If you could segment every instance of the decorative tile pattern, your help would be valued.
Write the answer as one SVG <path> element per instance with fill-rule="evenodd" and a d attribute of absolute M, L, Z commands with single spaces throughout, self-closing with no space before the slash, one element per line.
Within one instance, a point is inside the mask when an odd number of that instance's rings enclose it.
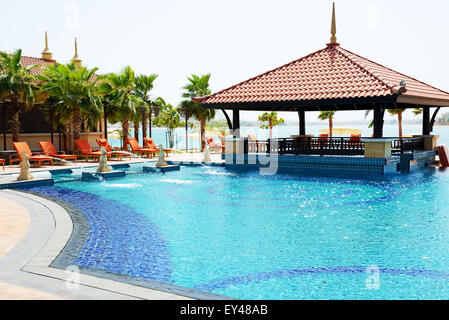
<path fill-rule="evenodd" d="M 134 276 L 157 281 L 170 282 L 172 266 L 166 244 L 157 226 L 149 221 L 145 216 L 129 207 L 112 200 L 88 193 L 57 187 L 34 187 L 29 190 L 39 194 L 56 198 L 71 204 L 84 214 L 89 224 L 88 236 L 83 248 L 74 263 L 80 266 Z"/>

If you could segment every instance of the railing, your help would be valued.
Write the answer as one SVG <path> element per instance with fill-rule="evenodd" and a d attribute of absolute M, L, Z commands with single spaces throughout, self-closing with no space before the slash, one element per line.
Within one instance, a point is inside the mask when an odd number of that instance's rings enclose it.
<path fill-rule="evenodd" d="M 406 152 L 414 152 L 418 150 L 424 150 L 424 138 L 422 137 L 411 137 L 409 138 L 391 138 L 393 139 L 392 144 L 392 153 L 395 154 L 402 154 Z"/>
<path fill-rule="evenodd" d="M 268 153 L 268 140 L 248 140 L 248 151 L 251 153 Z"/>
<path fill-rule="evenodd" d="M 308 155 L 344 155 L 349 156 L 360 155 L 364 155 L 365 143 L 357 138 L 341 137 L 337 138 L 323 137 L 305 137 L 298 139 L 283 138 L 281 139 L 248 141 L 248 152 L 253 153 L 276 153 L 280 155 L 287 154 L 299 155 L 303 154 Z M 424 150 L 424 137 L 401 138 L 393 137 L 392 146 L 392 154 L 402 154 L 408 152 L 414 152 L 420 150 Z"/>
<path fill-rule="evenodd" d="M 280 139 L 268 142 L 270 152 L 276 152 L 281 155 L 284 154 L 293 154 L 297 155 L 302 154 L 331 155 L 364 155 L 364 143 L 358 139 L 350 138 L 340 138 L 318 137 L 317 138 L 311 137 L 306 138 L 298 139 Z"/>

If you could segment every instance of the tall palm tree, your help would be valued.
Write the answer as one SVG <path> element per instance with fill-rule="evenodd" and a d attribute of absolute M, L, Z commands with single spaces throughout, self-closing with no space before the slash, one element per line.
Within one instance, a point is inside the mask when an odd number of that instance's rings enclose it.
<path fill-rule="evenodd" d="M 188 105 L 189 112 L 194 118 L 200 122 L 201 142 L 201 151 L 204 151 L 205 145 L 206 144 L 205 137 L 205 131 L 207 122 L 211 120 L 215 117 L 215 109 L 209 109 L 205 108 L 200 104 L 191 100 L 192 97 L 199 97 L 207 95 L 211 93 L 209 86 L 210 74 L 200 76 L 193 74 L 188 79 L 188 84 L 183 87 L 184 91 L 182 95 L 183 98 L 190 98 L 190 100 L 184 100 L 188 102 L 181 102 Z"/>
<path fill-rule="evenodd" d="M 38 78 L 42 83 L 40 90 L 43 94 L 46 94 L 54 100 L 52 103 L 59 107 L 56 112 L 62 114 L 62 118 L 66 124 L 70 118 L 73 126 L 73 139 L 75 140 L 80 138 L 82 124 L 85 120 L 91 128 L 93 127 L 101 117 L 102 109 L 102 102 L 96 87 L 96 77 L 95 73 L 99 68 L 89 69 L 85 67 L 78 68 L 72 63 L 68 64 L 57 64 L 49 65 Z"/>
<path fill-rule="evenodd" d="M 319 119 L 322 120 L 328 120 L 329 122 L 329 137 L 332 137 L 333 135 L 332 131 L 333 129 L 333 118 L 336 112 L 337 111 L 321 111 L 318 116 Z"/>
<path fill-rule="evenodd" d="M 122 122 L 122 131 L 123 147 L 126 148 L 126 143 L 129 133 L 129 123 L 139 108 L 145 105 L 145 102 L 134 94 L 134 88 L 135 74 L 131 67 L 127 66 L 118 73 L 111 73 L 102 77 L 99 87 L 99 91 L 103 94 L 103 99 L 108 107 L 107 114 L 112 123 Z"/>
<path fill-rule="evenodd" d="M 151 136 L 151 126 L 152 120 L 153 110 L 150 98 L 150 92 L 154 86 L 154 82 L 158 75 L 156 74 L 152 74 L 150 75 L 138 75 L 135 79 L 135 95 L 145 101 L 147 105 L 140 108 L 141 114 L 142 125 L 142 129 L 143 137 L 147 137 L 147 118 L 149 118 L 150 138 Z"/>
<path fill-rule="evenodd" d="M 388 109 L 388 112 L 392 115 L 397 115 L 398 117 L 399 135 L 399 136 L 401 139 L 403 134 L 402 129 L 402 116 L 403 112 L 407 109 L 403 108 L 397 108 L 395 109 Z"/>
<path fill-rule="evenodd" d="M 0 52 L 0 98 L 7 106 L 12 115 L 10 121 L 10 126 L 12 134 L 12 140 L 15 142 L 19 140 L 20 124 L 20 113 L 34 104 L 36 97 L 36 92 L 33 87 L 34 77 L 30 71 L 38 66 L 23 67 L 21 63 L 21 49 L 17 49 L 13 54 L 8 54 L 4 52 Z"/>
<path fill-rule="evenodd" d="M 259 115 L 258 120 L 264 123 L 260 125 L 260 128 L 265 129 L 269 129 L 270 131 L 270 141 L 272 138 L 272 130 L 274 126 L 284 123 L 284 119 L 282 118 L 278 118 L 277 113 L 277 112 L 267 112 L 263 113 L 264 114 L 260 116 Z M 264 122 L 268 122 L 265 125 Z"/>

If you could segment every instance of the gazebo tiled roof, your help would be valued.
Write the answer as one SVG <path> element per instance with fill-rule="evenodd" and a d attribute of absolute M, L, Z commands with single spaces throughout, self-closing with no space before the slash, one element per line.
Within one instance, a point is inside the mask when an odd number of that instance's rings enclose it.
<path fill-rule="evenodd" d="M 410 108 L 420 106 L 449 106 L 449 93 L 422 82 L 367 59 L 341 47 L 336 37 L 335 3 L 332 12 L 331 35 L 331 41 L 325 48 L 267 72 L 210 95 L 192 99 L 210 108 L 249 110 L 309 111 L 316 110 L 342 110 L 373 109 L 374 105 L 393 108 L 399 107 Z"/>
<path fill-rule="evenodd" d="M 196 99 L 205 105 L 262 102 L 285 101 L 299 101 L 304 102 L 315 100 L 393 96 L 401 95 L 403 97 L 443 100 L 449 105 L 449 93 L 443 91 L 410 77 L 390 69 L 360 56 L 337 45 L 330 45 L 323 49 L 260 75 L 208 96 Z M 400 82 L 405 81 L 405 88 L 401 87 Z"/>

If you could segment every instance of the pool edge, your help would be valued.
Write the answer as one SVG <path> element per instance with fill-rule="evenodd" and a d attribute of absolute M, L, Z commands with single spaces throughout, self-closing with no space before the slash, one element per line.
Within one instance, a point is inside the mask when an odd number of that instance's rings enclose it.
<path fill-rule="evenodd" d="M 64 269 L 57 267 L 51 267 L 52 264 L 63 251 L 70 239 L 74 228 L 74 224 L 71 216 L 61 205 L 42 197 L 21 191 L 6 189 L 3 192 L 9 193 L 18 197 L 22 197 L 37 203 L 50 211 L 55 224 L 55 228 L 49 240 L 39 251 L 35 256 L 22 267 L 22 271 L 65 281 L 69 278 L 69 273 Z M 91 287 L 124 295 L 140 299 L 153 300 L 219 299 L 233 299 L 223 296 L 219 296 L 214 294 L 164 283 L 167 291 L 160 290 L 120 281 L 119 277 L 106 277 L 107 273 L 103 274 L 97 270 L 80 268 L 79 281 L 80 285 Z M 178 293 L 184 289 L 189 292 Z"/>

